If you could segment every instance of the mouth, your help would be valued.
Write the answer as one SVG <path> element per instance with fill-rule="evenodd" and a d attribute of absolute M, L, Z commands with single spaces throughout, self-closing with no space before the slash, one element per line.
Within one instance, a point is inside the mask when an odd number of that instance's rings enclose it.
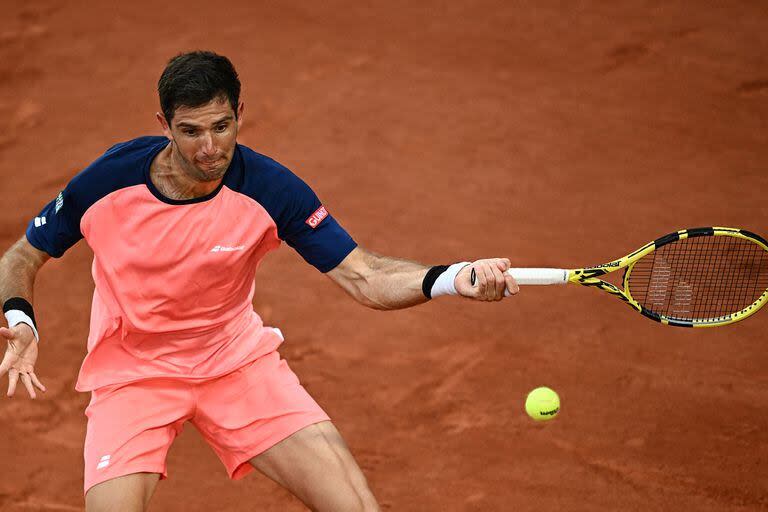
<path fill-rule="evenodd" d="M 215 158 L 217 159 L 209 160 L 198 160 L 199 165 L 204 166 L 202 167 L 212 168 L 217 167 L 223 163 L 225 159 L 221 158 Z"/>

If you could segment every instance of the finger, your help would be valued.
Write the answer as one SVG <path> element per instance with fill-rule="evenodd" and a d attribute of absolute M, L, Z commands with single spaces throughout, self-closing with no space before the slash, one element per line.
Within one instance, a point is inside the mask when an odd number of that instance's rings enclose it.
<path fill-rule="evenodd" d="M 21 380 L 27 391 L 32 399 L 36 399 L 36 394 L 32 385 L 31 379 L 28 374 L 21 374 Z"/>
<path fill-rule="evenodd" d="M 500 271 L 504 272 L 510 268 L 511 264 L 510 260 L 506 258 L 501 258 L 496 261 L 497 266 L 500 270 Z"/>
<path fill-rule="evenodd" d="M 11 360 L 7 353 L 3 360 L 0 364 L 0 377 L 6 373 L 7 372 L 8 372 L 11 366 Z"/>
<path fill-rule="evenodd" d="M 504 291 L 506 288 L 506 282 L 501 270 L 496 266 L 491 266 L 491 271 L 493 272 L 494 280 L 494 300 L 496 301 L 501 300 L 504 296 Z"/>
<path fill-rule="evenodd" d="M 489 301 L 497 301 L 498 290 L 500 287 L 496 279 L 504 279 L 500 272 L 497 274 L 498 269 L 496 267 L 494 262 L 489 262 L 487 268 L 489 279 L 488 293 Z"/>
<path fill-rule="evenodd" d="M 489 264 L 483 265 L 483 271 L 486 279 L 486 287 L 484 293 L 485 300 L 490 301 L 494 300 L 495 296 L 495 277 L 492 269 Z"/>
<path fill-rule="evenodd" d="M 18 371 L 12 368 L 9 372 L 9 385 L 7 395 L 8 397 L 12 397 L 14 395 L 19 376 Z"/>
<path fill-rule="evenodd" d="M 513 295 L 517 294 L 519 291 L 519 286 L 514 277 L 509 274 L 505 273 L 506 287 L 510 294 Z"/>
<path fill-rule="evenodd" d="M 31 373 L 29 374 L 33 384 L 39 389 L 44 392 L 48 391 L 47 390 L 47 389 L 38 378 L 35 373 Z"/>
<path fill-rule="evenodd" d="M 2 337 L 8 340 L 10 340 L 14 338 L 15 337 L 15 333 L 11 330 L 5 327 L 0 327 L 0 337 Z"/>
<path fill-rule="evenodd" d="M 478 264 L 473 266 L 473 270 L 475 270 L 476 277 L 477 281 L 476 293 L 475 298 L 483 298 L 485 293 L 486 281 L 486 277 L 484 271 L 483 273 L 482 265 Z"/>

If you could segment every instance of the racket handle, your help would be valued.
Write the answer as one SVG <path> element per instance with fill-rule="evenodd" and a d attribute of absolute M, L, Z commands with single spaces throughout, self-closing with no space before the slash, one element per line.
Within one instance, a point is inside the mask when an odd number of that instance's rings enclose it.
<path fill-rule="evenodd" d="M 569 271 L 565 269 L 545 268 L 510 268 L 507 272 L 516 280 L 519 285 L 541 285 L 564 284 L 568 283 L 568 277 Z"/>

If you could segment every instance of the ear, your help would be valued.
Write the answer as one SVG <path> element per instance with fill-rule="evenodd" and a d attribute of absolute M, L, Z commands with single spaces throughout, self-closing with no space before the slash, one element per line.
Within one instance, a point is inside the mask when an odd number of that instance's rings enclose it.
<path fill-rule="evenodd" d="M 237 118 L 238 128 L 242 127 L 244 108 L 244 102 L 240 102 L 238 106 L 237 113 Z"/>
<path fill-rule="evenodd" d="M 164 135 L 170 140 L 173 140 L 173 138 L 169 124 L 166 119 L 163 113 L 157 111 L 156 117 L 160 125 Z"/>

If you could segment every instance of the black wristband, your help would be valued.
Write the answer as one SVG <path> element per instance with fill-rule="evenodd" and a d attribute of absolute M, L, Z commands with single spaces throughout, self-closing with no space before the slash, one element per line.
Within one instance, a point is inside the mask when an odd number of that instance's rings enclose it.
<path fill-rule="evenodd" d="M 36 329 L 36 321 L 33 308 L 31 304 L 25 299 L 20 297 L 14 297 L 7 300 L 3 305 L 3 313 L 13 310 L 17 310 L 21 311 L 29 317 L 35 325 L 34 326 Z"/>
<path fill-rule="evenodd" d="M 431 291 L 434 284 L 438 277 L 448 269 L 450 265 L 439 265 L 437 266 L 433 266 L 426 274 L 423 280 L 422 285 L 422 291 L 425 297 L 431 300 Z"/>

